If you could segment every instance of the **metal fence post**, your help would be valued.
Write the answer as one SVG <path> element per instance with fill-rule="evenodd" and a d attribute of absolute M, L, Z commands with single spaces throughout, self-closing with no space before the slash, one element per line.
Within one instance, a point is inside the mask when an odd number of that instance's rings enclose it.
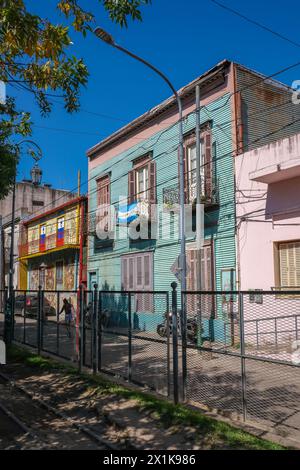
<path fill-rule="evenodd" d="M 11 326 L 11 337 L 13 341 L 15 338 L 15 290 L 13 290 L 12 293 L 12 309 Z"/>
<path fill-rule="evenodd" d="M 56 315 L 56 354 L 59 355 L 60 353 L 60 346 L 59 342 L 60 338 L 60 293 L 58 290 L 56 293 L 57 298 L 56 307 L 57 310 Z"/>
<path fill-rule="evenodd" d="M 98 371 L 101 371 L 102 365 L 102 300 L 101 291 L 99 291 L 98 307 L 99 315 L 98 334 Z"/>
<path fill-rule="evenodd" d="M 171 393 L 171 370 L 170 363 L 171 359 L 170 344 L 170 317 L 169 312 L 170 314 L 169 297 L 169 293 L 167 293 L 166 296 L 166 311 L 167 331 L 167 373 L 168 377 L 167 390 L 167 394 L 170 399 Z"/>
<path fill-rule="evenodd" d="M 82 355 L 83 348 L 83 331 L 84 311 L 84 296 L 83 287 L 82 283 L 79 287 L 79 332 L 78 353 L 78 364 L 79 372 L 83 371 L 82 370 L 83 362 L 83 353 Z"/>
<path fill-rule="evenodd" d="M 172 328 L 173 350 L 173 383 L 174 403 L 177 404 L 178 402 L 178 333 L 177 310 L 177 283 L 173 282 L 171 285 L 172 289 Z"/>
<path fill-rule="evenodd" d="M 131 294 L 129 291 L 128 296 L 128 380 L 131 381 L 132 377 L 132 313 L 131 308 L 132 310 L 131 301 Z"/>
<path fill-rule="evenodd" d="M 37 347 L 38 355 L 40 355 L 41 351 L 41 328 L 42 308 L 42 286 L 39 286 L 38 289 L 38 303 L 37 322 Z"/>
<path fill-rule="evenodd" d="M 13 309 L 14 311 L 13 291 L 14 293 L 13 288 L 7 290 L 5 287 L 5 295 L 4 316 L 4 339 L 7 345 L 10 345 L 12 341 L 13 337 L 13 328 L 14 316 Z"/>
<path fill-rule="evenodd" d="M 26 310 L 27 298 L 26 291 L 24 291 L 24 305 L 23 307 L 24 311 L 23 320 L 23 344 L 26 344 Z"/>
<path fill-rule="evenodd" d="M 99 324 L 98 319 L 99 321 L 98 314 L 98 298 L 97 294 L 98 286 L 99 285 L 95 284 L 94 287 L 93 311 L 93 347 L 92 352 L 93 350 L 92 362 L 93 368 L 93 372 L 95 375 L 98 369 L 98 328 Z"/>
<path fill-rule="evenodd" d="M 181 295 L 181 331 L 182 353 L 182 400 L 185 401 L 186 393 L 186 388 L 187 368 L 187 334 L 186 327 L 187 323 L 186 314 L 186 294 L 184 291 Z M 200 329 L 203 322 L 201 320 L 202 314 L 200 313 Z M 202 343 L 202 333 L 200 333 L 201 339 L 201 345 Z M 176 305 L 177 303 L 177 293 L 176 295 Z M 201 303 L 201 294 L 200 296 L 200 305 Z"/>
<path fill-rule="evenodd" d="M 243 294 L 239 292 L 239 296 L 240 330 L 240 346 L 241 368 L 241 374 L 242 396 L 242 406 L 243 418 L 245 422 L 247 418 L 247 392 L 246 371 L 245 348 L 244 325 Z"/>

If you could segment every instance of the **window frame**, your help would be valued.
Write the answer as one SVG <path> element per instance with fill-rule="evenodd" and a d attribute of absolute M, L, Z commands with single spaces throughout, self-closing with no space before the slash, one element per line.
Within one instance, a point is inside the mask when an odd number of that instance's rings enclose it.
<path fill-rule="evenodd" d="M 132 161 L 132 169 L 128 173 L 128 205 L 134 202 L 145 201 L 151 204 L 155 204 L 157 196 L 156 193 L 156 163 L 151 152 L 148 153 Z M 142 192 L 138 190 L 138 175 L 141 170 L 145 170 L 147 167 L 147 177 L 144 178 L 144 184 L 147 180 L 147 189 L 142 191 Z"/>
<path fill-rule="evenodd" d="M 154 276 L 153 273 L 153 266 L 154 260 L 153 251 L 147 251 L 143 252 L 121 255 L 121 289 L 127 292 L 133 292 L 133 305 L 135 310 L 140 313 L 153 313 L 154 305 L 153 295 L 146 293 L 153 291 Z M 146 265 L 145 260 L 148 259 L 148 271 L 147 276 L 145 269 Z M 140 262 L 140 283 L 138 277 L 138 263 Z M 148 276 L 148 283 L 146 286 L 145 281 Z M 125 285 L 124 279 L 127 279 L 127 285 Z M 145 293 L 134 293 L 138 291 L 142 291 Z M 132 266 L 132 270 L 131 272 L 130 266 Z M 126 264 L 126 268 L 124 268 Z"/>
<path fill-rule="evenodd" d="M 297 240 L 285 240 L 274 242 L 274 271 L 275 289 L 284 290 L 286 290 L 296 288 L 294 289 L 300 288 L 300 284 L 297 286 L 288 285 L 284 285 L 282 281 L 282 275 L 281 256 L 280 247 L 283 245 L 295 245 L 299 244 L 299 252 L 300 250 L 300 239 L 295 239 Z M 297 264 L 295 267 L 296 275 L 297 277 Z M 300 277 L 300 272 L 299 274 L 299 279 Z M 296 254 L 295 257 L 297 256 Z"/>
<path fill-rule="evenodd" d="M 212 130 L 211 123 L 209 122 L 202 126 L 200 130 L 200 142 L 201 162 L 202 162 L 200 170 L 201 176 L 201 196 L 204 198 L 210 198 L 212 194 L 212 182 L 214 170 L 213 161 L 213 153 Z M 196 194 L 194 198 L 191 197 L 192 178 L 191 177 L 190 160 L 188 152 L 190 148 L 196 146 L 196 138 L 195 129 L 194 131 L 184 137 L 184 164 L 185 202 L 190 203 L 196 199 Z M 180 168 L 178 168 L 178 178 L 180 174 Z M 197 166 L 194 170 L 197 175 Z M 207 146 L 207 141 L 209 142 L 209 146 Z"/>
<path fill-rule="evenodd" d="M 111 173 L 106 174 L 101 176 L 96 179 L 96 184 L 97 190 L 96 188 L 97 197 L 96 220 L 96 224 L 102 221 L 103 218 L 109 216 L 110 212 L 111 198 Z M 111 223 L 110 216 L 103 230 L 108 233 L 111 229 Z M 101 202 L 101 195 L 105 194 L 103 199 Z"/>

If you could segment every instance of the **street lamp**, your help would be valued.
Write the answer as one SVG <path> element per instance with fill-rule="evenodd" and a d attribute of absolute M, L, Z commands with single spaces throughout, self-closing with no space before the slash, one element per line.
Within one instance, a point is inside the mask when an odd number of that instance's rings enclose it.
<path fill-rule="evenodd" d="M 180 257 L 181 279 L 181 287 L 182 291 L 186 291 L 186 260 L 185 237 L 185 217 L 184 206 L 185 202 L 184 183 L 184 151 L 183 144 L 182 101 L 176 90 L 168 78 L 157 68 L 142 58 L 116 43 L 111 35 L 103 29 L 98 27 L 94 30 L 94 34 L 100 39 L 109 45 L 121 51 L 147 66 L 160 76 L 168 85 L 171 89 L 176 99 L 178 109 L 179 119 L 178 125 L 179 127 L 179 149 L 180 185 L 180 234 L 181 244 Z"/>
<path fill-rule="evenodd" d="M 17 165 L 15 169 L 13 184 L 12 201 L 12 210 L 11 214 L 12 218 L 11 229 L 10 254 L 9 271 L 8 297 L 5 308 L 4 333 L 4 337 L 6 344 L 10 344 L 12 339 L 13 313 L 13 295 L 14 259 L 14 243 L 15 221 L 15 201 L 16 185 L 16 181 Z M 33 149 L 29 148 L 28 153 L 32 156 L 36 163 L 35 165 L 37 168 L 37 161 L 41 159 L 42 155 L 42 151 L 40 147 L 33 141 L 28 139 L 24 139 L 16 144 L 17 152 L 20 153 L 20 146 L 25 143 L 32 145 L 38 150 L 36 154 Z"/>

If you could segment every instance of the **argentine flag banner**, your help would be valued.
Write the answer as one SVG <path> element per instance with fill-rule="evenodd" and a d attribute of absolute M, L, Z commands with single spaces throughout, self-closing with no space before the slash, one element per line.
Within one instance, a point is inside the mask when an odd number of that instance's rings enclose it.
<path fill-rule="evenodd" d="M 120 224 L 127 224 L 135 220 L 139 217 L 139 207 L 138 202 L 134 202 L 128 205 L 119 206 L 119 210 L 117 216 L 117 223 Z"/>

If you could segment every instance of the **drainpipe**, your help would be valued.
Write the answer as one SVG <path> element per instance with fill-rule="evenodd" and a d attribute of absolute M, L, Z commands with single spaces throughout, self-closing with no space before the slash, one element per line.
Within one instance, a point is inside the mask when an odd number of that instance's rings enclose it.
<path fill-rule="evenodd" d="M 79 252 L 79 285 L 81 285 L 83 281 L 83 240 L 84 236 L 83 232 L 84 224 L 84 206 L 85 202 L 81 200 L 80 205 L 80 218 L 79 225 L 80 223 L 79 230 L 79 243 L 80 247 Z"/>

